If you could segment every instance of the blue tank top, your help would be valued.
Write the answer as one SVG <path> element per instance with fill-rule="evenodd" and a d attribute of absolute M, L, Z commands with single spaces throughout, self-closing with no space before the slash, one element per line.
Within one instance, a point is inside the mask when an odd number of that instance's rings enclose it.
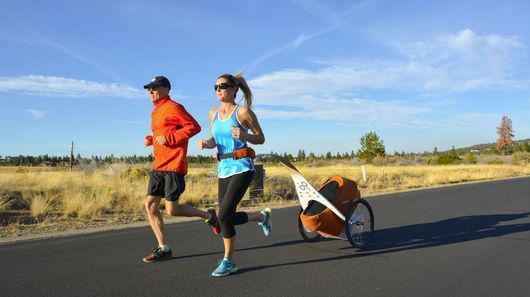
<path fill-rule="evenodd" d="M 237 112 L 240 105 L 236 105 L 229 118 L 223 120 L 219 118 L 219 109 L 217 110 L 212 122 L 212 134 L 216 144 L 217 148 L 219 154 L 225 154 L 233 152 L 233 151 L 247 147 L 246 141 L 232 137 L 232 127 L 235 126 L 245 131 L 247 131 L 240 122 L 237 116 Z M 219 160 L 218 167 L 218 178 L 224 178 L 247 171 L 255 171 L 254 164 L 250 158 L 244 158 L 235 160 L 231 158 Z"/>

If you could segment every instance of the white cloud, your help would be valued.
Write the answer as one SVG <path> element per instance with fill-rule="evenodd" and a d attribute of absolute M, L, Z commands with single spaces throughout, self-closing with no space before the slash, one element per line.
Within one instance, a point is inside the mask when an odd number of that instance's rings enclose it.
<path fill-rule="evenodd" d="M 448 48 L 454 50 L 459 54 L 463 56 L 483 58 L 486 56 L 493 55 L 487 58 L 505 58 L 515 51 L 525 48 L 524 47 L 517 37 L 511 36 L 506 37 L 494 34 L 481 36 L 476 34 L 474 31 L 466 28 L 455 35 L 448 35 L 450 36 L 440 38 L 440 46 L 445 46 L 446 44 Z"/>
<path fill-rule="evenodd" d="M 292 43 L 292 47 L 297 48 L 299 46 L 309 38 L 303 34 L 300 34 Z"/>
<path fill-rule="evenodd" d="M 488 35 L 480 35 L 467 28 L 455 34 L 450 35 L 446 34 L 429 40 L 418 40 L 410 42 L 399 42 L 394 46 L 408 58 L 401 62 L 409 67 L 413 66 L 413 71 L 403 73 L 428 90 L 444 89 L 456 91 L 467 91 L 481 89 L 521 89 L 528 88 L 530 81 L 529 77 L 522 77 L 520 69 L 528 64 L 525 45 L 521 42 L 517 36 L 504 36 L 492 34 Z"/>
<path fill-rule="evenodd" d="M 39 118 L 44 118 L 44 117 L 46 114 L 46 112 L 41 110 L 31 109 L 26 109 L 25 111 L 31 114 L 36 118 L 41 119 Z"/>
<path fill-rule="evenodd" d="M 403 102 L 396 101 L 386 102 L 382 102 L 357 98 L 352 99 L 328 98 L 307 96 L 302 98 L 302 102 L 284 101 L 285 104 L 283 108 L 264 106 L 260 105 L 256 110 L 260 117 L 269 118 L 277 118 L 290 119 L 297 118 L 306 120 L 310 119 L 335 122 L 364 127 L 376 125 L 406 126 L 417 123 L 415 116 L 429 112 L 430 110 L 426 108 L 410 106 Z"/>
<path fill-rule="evenodd" d="M 314 71 L 303 69 L 287 69 L 258 77 L 252 81 L 252 86 L 258 90 L 266 92 L 267 97 L 278 92 L 283 93 L 287 92 L 291 95 L 318 94 L 335 94 L 338 92 L 351 91 L 357 89 L 367 88 L 372 89 L 383 89 L 392 87 L 397 84 L 403 74 L 404 68 L 399 65 L 383 64 L 375 62 L 355 65 L 337 65 L 323 68 Z"/>
<path fill-rule="evenodd" d="M 464 93 L 475 90 L 508 89 L 526 89 L 530 84 L 530 78 L 514 76 L 521 58 L 525 57 L 525 46 L 515 37 L 506 37 L 498 35 L 479 35 L 468 28 L 453 35 L 446 35 L 435 38 L 433 42 L 419 41 L 400 45 L 399 49 L 407 58 L 399 60 L 361 59 L 345 61 L 317 61 L 323 67 L 315 70 L 299 69 L 285 69 L 257 77 L 249 82 L 257 99 L 258 109 L 260 116 L 279 118 L 309 118 L 359 124 L 377 124 L 403 125 L 418 124 L 429 126 L 440 124 L 421 117 L 436 109 L 431 106 L 432 100 L 420 95 L 434 93 L 437 97 L 448 92 Z M 402 100 L 386 101 L 362 98 L 359 94 L 374 90 L 382 91 L 395 90 L 415 93 L 425 101 L 418 108 L 418 102 L 410 103 Z M 464 117 L 479 119 L 468 114 Z M 447 119 L 448 125 L 455 121 Z"/>
<path fill-rule="evenodd" d="M 256 111 L 260 117 L 269 118 L 294 119 L 312 119 L 326 121 L 331 121 L 365 127 L 375 125 L 409 126 L 419 124 L 418 115 L 429 113 L 432 109 L 425 107 L 419 107 L 399 100 L 389 101 L 370 100 L 359 97 L 354 91 L 367 88 L 374 89 L 389 88 L 399 80 L 399 68 L 389 65 L 380 71 L 377 65 L 363 67 L 347 65 L 327 67 L 314 71 L 299 69 L 289 69 L 265 75 L 249 81 L 254 93 L 258 107 Z M 422 126 L 429 126 L 428 123 L 422 122 Z"/>
<path fill-rule="evenodd" d="M 255 111 L 260 118 L 317 120 L 317 121 L 341 123 L 358 127 L 406 127 L 418 129 L 429 129 L 442 125 L 462 124 L 471 125 L 471 119 L 468 114 L 462 118 L 440 119 L 442 120 L 432 118 L 438 108 L 450 104 L 445 101 L 427 101 L 419 103 L 418 101 L 368 99 L 357 97 L 352 97 L 348 94 L 341 96 L 341 91 L 337 90 L 337 95 L 325 94 L 309 94 L 293 90 L 288 87 L 282 89 L 278 87 L 274 90 L 268 91 L 256 88 L 253 92 L 255 96 Z M 463 122 L 468 115 L 469 121 Z M 311 89 L 310 82 L 307 89 Z"/>
<path fill-rule="evenodd" d="M 309 34 L 300 33 L 295 39 L 290 41 L 285 44 L 273 49 L 252 61 L 243 67 L 244 71 L 248 73 L 251 71 L 264 61 L 286 50 L 298 48 L 307 41 L 318 37 L 322 35 L 335 30 L 351 22 L 361 14 L 374 5 L 378 1 L 366 1 L 352 5 L 337 13 L 331 13 L 325 6 L 318 2 L 310 1 L 295 1 L 295 3 L 307 9 L 311 6 L 310 11 L 317 11 L 321 13 L 325 11 L 325 18 L 329 20 L 331 24 Z"/>
<path fill-rule="evenodd" d="M 140 98 L 145 97 L 145 93 L 141 90 L 126 85 L 113 83 L 104 83 L 53 76 L 29 75 L 16 77 L 0 77 L 0 92 L 15 92 L 23 94 L 39 96 L 81 97 L 109 97 L 132 98 Z"/>

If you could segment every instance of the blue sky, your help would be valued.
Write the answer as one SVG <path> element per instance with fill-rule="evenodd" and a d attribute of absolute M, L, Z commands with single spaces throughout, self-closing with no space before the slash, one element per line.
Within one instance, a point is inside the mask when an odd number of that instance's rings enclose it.
<path fill-rule="evenodd" d="M 358 151 L 360 136 L 374 130 L 383 140 L 388 152 L 401 151 L 412 152 L 439 150 L 497 141 L 496 129 L 504 114 L 511 118 L 516 139 L 530 138 L 530 1 L 313 1 L 309 0 L 259 1 L 2 1 L 0 12 L 0 155 L 68 155 L 71 140 L 81 155 L 148 155 L 151 149 L 143 147 L 143 137 L 150 132 L 150 113 L 153 107 L 142 86 L 156 75 L 165 75 L 172 81 L 172 98 L 183 104 L 202 126 L 204 130 L 190 141 L 189 154 L 211 154 L 197 150 L 198 139 L 209 135 L 207 115 L 210 109 L 218 105 L 213 88 L 219 74 L 243 71 L 255 96 L 254 107 L 266 136 L 266 144 L 256 148 L 259 153 L 273 151 L 295 153 L 300 149 L 317 154 Z"/>

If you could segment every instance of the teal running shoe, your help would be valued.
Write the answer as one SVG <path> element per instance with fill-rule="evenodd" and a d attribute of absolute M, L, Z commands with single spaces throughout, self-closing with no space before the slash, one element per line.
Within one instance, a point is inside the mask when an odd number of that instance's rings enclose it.
<path fill-rule="evenodd" d="M 271 225 L 271 209 L 269 208 L 267 208 L 260 212 L 263 214 L 264 218 L 263 222 L 258 223 L 262 228 L 263 232 L 267 237 L 270 236 L 272 230 Z"/>
<path fill-rule="evenodd" d="M 216 269 L 213 271 L 211 275 L 215 277 L 222 277 L 237 272 L 238 268 L 234 262 L 230 260 L 226 259 L 223 259 L 218 261 L 218 265 Z"/>

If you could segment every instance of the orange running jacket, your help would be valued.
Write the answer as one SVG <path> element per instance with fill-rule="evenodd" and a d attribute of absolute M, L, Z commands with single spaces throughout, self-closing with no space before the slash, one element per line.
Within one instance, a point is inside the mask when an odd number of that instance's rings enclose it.
<path fill-rule="evenodd" d="M 186 175 L 188 168 L 186 158 L 187 154 L 188 140 L 192 137 L 200 132 L 201 128 L 197 122 L 185 109 L 182 105 L 175 102 L 168 96 L 154 103 L 155 107 L 151 115 L 151 125 L 153 142 L 154 160 L 153 169 L 160 171 L 171 171 Z M 154 139 L 162 134 L 167 138 L 167 142 L 164 146 L 154 143 Z"/>

